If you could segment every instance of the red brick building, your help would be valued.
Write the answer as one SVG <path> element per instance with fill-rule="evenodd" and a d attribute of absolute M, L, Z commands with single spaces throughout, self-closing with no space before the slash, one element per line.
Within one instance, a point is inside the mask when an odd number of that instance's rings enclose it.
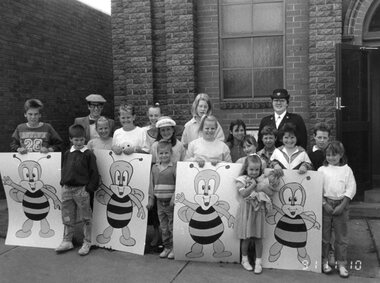
<path fill-rule="evenodd" d="M 125 100 L 135 103 L 141 121 L 145 121 L 147 106 L 157 101 L 163 105 L 164 113 L 173 117 L 178 123 L 183 124 L 190 119 L 190 106 L 196 94 L 202 92 L 209 94 L 213 102 L 214 112 L 226 131 L 231 120 L 239 118 L 245 121 L 250 128 L 256 129 L 262 117 L 272 112 L 269 96 L 274 88 L 286 87 L 291 95 L 289 111 L 301 114 L 306 123 L 311 137 L 313 124 L 323 121 L 335 126 L 334 135 L 343 140 L 360 183 L 366 183 L 364 188 L 368 189 L 371 183 L 379 182 L 380 173 L 371 157 L 380 152 L 372 145 L 379 141 L 379 113 L 379 108 L 369 101 L 380 104 L 375 84 L 370 91 L 367 84 L 367 93 L 347 95 L 347 85 L 354 89 L 363 78 L 352 78 L 355 64 L 348 59 L 352 56 L 342 51 L 347 44 L 362 46 L 380 46 L 379 25 L 380 10 L 379 1 L 365 0 L 201 0 L 197 1 L 181 0 L 112 0 L 113 58 L 115 107 Z M 366 117 L 366 121 L 353 121 L 349 110 L 336 107 L 347 102 L 359 109 L 352 112 Z M 359 48 L 360 53 L 376 52 L 371 49 Z M 368 76 L 377 71 L 370 69 Z M 361 128 L 365 123 L 366 131 Z"/>

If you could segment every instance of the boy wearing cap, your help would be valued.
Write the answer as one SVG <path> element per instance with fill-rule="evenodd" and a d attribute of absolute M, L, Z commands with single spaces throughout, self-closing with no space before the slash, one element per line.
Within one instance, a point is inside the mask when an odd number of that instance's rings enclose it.
<path fill-rule="evenodd" d="M 62 150 L 63 142 L 61 138 L 51 125 L 47 123 L 40 122 L 41 113 L 40 113 L 43 107 L 43 103 L 37 99 L 28 99 L 24 105 L 25 112 L 24 115 L 28 122 L 26 123 L 19 124 L 12 135 L 12 141 L 10 145 L 12 151 L 16 151 L 21 154 L 25 154 L 29 152 L 38 152 L 45 153 Z"/>
<path fill-rule="evenodd" d="M 286 89 L 275 89 L 271 96 L 274 113 L 271 115 L 265 117 L 261 120 L 258 132 L 259 132 L 258 141 L 258 150 L 261 150 L 264 146 L 262 139 L 261 132 L 264 126 L 270 126 L 275 129 L 280 130 L 285 123 L 291 123 L 295 125 L 298 138 L 299 136 L 299 145 L 306 150 L 307 144 L 307 132 L 305 124 L 302 117 L 300 115 L 293 113 L 289 113 L 287 110 L 289 104 L 289 100 L 290 96 Z M 275 145 L 277 147 L 281 146 L 282 144 L 281 140 L 277 138 Z"/>
<path fill-rule="evenodd" d="M 106 101 L 102 95 L 96 94 L 91 94 L 86 97 L 86 99 L 90 113 L 88 116 L 84 117 L 75 118 L 74 124 L 78 124 L 84 127 L 85 131 L 85 139 L 86 144 L 89 140 L 100 137 L 99 136 L 96 130 L 95 124 L 96 120 L 100 117 L 103 109 L 104 104 Z M 112 135 L 114 128 L 114 120 L 108 118 L 110 124 L 111 134 Z"/>

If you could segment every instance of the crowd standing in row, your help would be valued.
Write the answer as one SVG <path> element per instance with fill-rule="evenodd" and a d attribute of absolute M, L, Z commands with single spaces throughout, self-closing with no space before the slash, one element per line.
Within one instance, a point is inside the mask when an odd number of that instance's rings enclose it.
<path fill-rule="evenodd" d="M 356 184 L 352 171 L 347 164 L 343 145 L 339 141 L 330 142 L 330 127 L 322 123 L 315 125 L 313 136 L 316 144 L 307 152 L 307 134 L 305 125 L 301 116 L 287 111 L 290 97 L 286 89 L 276 89 L 271 96 L 274 113 L 262 119 L 259 127 L 258 142 L 252 135 L 248 135 L 245 123 L 241 120 L 231 121 L 226 141 L 223 130 L 216 117 L 212 115 L 212 105 L 208 95 L 203 93 L 196 96 L 191 109 L 192 119 L 185 124 L 181 140 L 176 139 L 182 128 L 170 117 L 162 115 L 159 105 L 150 106 L 147 112 L 149 125 L 142 128 L 135 125 L 136 114 L 133 105 L 129 104 L 119 106 L 119 120 L 122 127 L 114 131 L 114 121 L 101 115 L 103 105 L 106 101 L 101 95 L 93 94 L 86 97 L 90 113 L 87 117 L 76 118 L 74 123 L 69 129 L 70 149 L 64 153 L 62 167 L 62 218 L 65 229 L 63 241 L 56 250 L 58 253 L 73 249 L 72 239 L 75 221 L 79 220 L 83 222 L 84 242 L 78 253 L 83 256 L 89 253 L 91 245 L 91 224 L 93 197 L 99 182 L 96 159 L 92 149 L 101 149 L 112 150 L 116 155 L 139 153 L 147 153 L 152 155 L 152 166 L 148 205 L 149 213 L 148 224 L 155 226 L 155 235 L 151 245 L 157 246 L 161 237 L 164 248 L 159 257 L 173 259 L 173 223 L 176 165 L 177 161 L 194 161 L 202 168 L 208 161 L 214 166 L 220 162 L 234 162 L 243 164 L 240 176 L 236 179 L 235 186 L 240 199 L 235 228 L 237 237 L 241 240 L 242 266 L 247 270 L 253 270 L 257 274 L 261 273 L 262 240 L 264 236 L 265 214 L 271 207 L 271 198 L 282 174 L 282 169 L 297 170 L 301 175 L 310 170 L 317 170 L 323 174 L 323 247 L 322 252 L 323 272 L 330 273 L 335 262 L 331 257 L 336 256 L 341 277 L 348 277 L 347 265 L 347 237 L 348 203 L 355 196 Z M 24 103 L 26 123 L 18 125 L 12 136 L 11 150 L 24 154 L 28 152 L 38 152 L 45 153 L 63 150 L 63 141 L 51 125 L 40 121 L 43 104 L 37 99 L 29 99 Z M 253 268 L 248 259 L 248 245 L 254 243 L 256 258 Z M 268 174 L 264 174 L 264 168 L 272 168 Z"/>

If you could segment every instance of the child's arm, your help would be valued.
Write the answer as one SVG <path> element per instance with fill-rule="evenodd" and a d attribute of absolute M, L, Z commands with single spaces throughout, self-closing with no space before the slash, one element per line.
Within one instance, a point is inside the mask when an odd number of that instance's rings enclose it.
<path fill-rule="evenodd" d="M 48 124 L 49 126 L 50 135 L 51 135 L 49 140 L 48 143 L 47 148 L 49 152 L 58 152 L 62 151 L 63 147 L 63 141 L 59 135 L 55 130 L 50 124 Z"/>
<path fill-rule="evenodd" d="M 21 143 L 21 141 L 19 135 L 18 127 L 17 127 L 12 135 L 12 140 L 10 144 L 11 151 L 17 152 L 21 154 L 25 154 L 28 152 L 26 148 Z"/>
<path fill-rule="evenodd" d="M 94 192 L 98 189 L 99 185 L 99 175 L 97 166 L 96 162 L 96 158 L 92 151 L 88 150 L 89 153 L 91 153 L 87 155 L 88 161 L 89 178 L 89 182 L 86 186 L 86 191 L 90 192 Z"/>
<path fill-rule="evenodd" d="M 153 177 L 154 166 L 151 171 L 150 178 L 148 194 L 148 203 L 146 207 L 149 211 L 154 205 L 154 194 L 153 190 L 154 186 L 153 184 L 154 176 Z"/>
<path fill-rule="evenodd" d="M 250 195 L 255 188 L 256 187 L 256 183 L 253 179 L 252 182 L 252 184 L 247 187 L 245 187 L 245 184 L 239 179 L 235 181 L 236 186 L 236 190 L 237 188 L 239 194 L 242 198 L 246 198 L 246 197 L 250 196 Z"/>

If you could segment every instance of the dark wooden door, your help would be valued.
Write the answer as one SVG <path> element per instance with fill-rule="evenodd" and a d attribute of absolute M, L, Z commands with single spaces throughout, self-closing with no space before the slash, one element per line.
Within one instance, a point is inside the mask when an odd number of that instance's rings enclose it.
<path fill-rule="evenodd" d="M 361 198 L 365 190 L 372 188 L 373 162 L 373 154 L 379 150 L 374 150 L 373 142 L 376 142 L 374 131 L 379 131 L 379 128 L 374 129 L 376 114 L 374 113 L 376 108 L 373 104 L 376 100 L 379 103 L 378 97 L 374 99 L 374 95 L 379 95 L 379 92 L 374 93 L 380 79 L 379 66 L 379 51 L 375 49 L 368 49 L 364 47 L 342 44 L 337 45 L 337 91 L 336 106 L 337 128 L 337 138 L 342 141 L 345 146 L 349 165 L 353 170 L 358 186 L 358 197 Z M 380 141 L 377 136 L 377 144 L 380 145 Z M 377 105 L 377 113 L 380 110 Z"/>

